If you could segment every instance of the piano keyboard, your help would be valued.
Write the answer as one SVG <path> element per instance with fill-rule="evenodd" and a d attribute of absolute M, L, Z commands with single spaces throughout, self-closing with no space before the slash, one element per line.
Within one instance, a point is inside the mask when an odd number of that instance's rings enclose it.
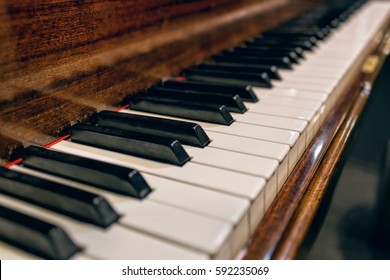
<path fill-rule="evenodd" d="M 130 107 L 116 113 L 100 112 L 97 117 L 97 126 L 77 126 L 72 133 L 70 139 L 57 142 L 48 149 L 56 152 L 46 155 L 39 148 L 27 150 L 23 163 L 0 171 L 0 259 L 70 258 L 75 259 L 233 259 L 244 248 L 262 218 L 339 97 L 335 89 L 356 60 L 389 16 L 390 4 L 382 2 L 370 2 L 358 10 L 356 3 L 334 17 L 318 19 L 324 8 L 318 8 L 247 43 L 242 47 L 226 51 L 206 62 L 183 72 L 184 77 L 168 80 L 138 97 L 129 97 Z M 315 32 L 304 24 L 315 18 L 324 25 Z M 42 199 L 27 190 L 30 178 L 37 178 L 36 189 Z M 16 180 L 20 186 L 12 187 Z"/>

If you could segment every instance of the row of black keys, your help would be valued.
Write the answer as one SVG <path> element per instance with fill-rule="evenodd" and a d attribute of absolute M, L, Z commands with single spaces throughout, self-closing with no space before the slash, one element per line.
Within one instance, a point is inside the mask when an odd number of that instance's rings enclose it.
<path fill-rule="evenodd" d="M 346 9 L 330 9 L 326 7 L 317 8 L 277 28 L 247 42 L 245 46 L 226 51 L 206 62 L 183 72 L 186 81 L 167 81 L 136 97 L 130 97 L 128 100 L 132 109 L 227 125 L 231 124 L 233 119 L 228 111 L 243 113 L 246 109 L 243 101 L 254 102 L 258 101 L 250 86 L 271 87 L 271 79 L 280 79 L 277 68 L 291 69 L 293 64 L 304 58 L 304 52 L 313 50 L 318 40 L 324 40 L 332 29 L 347 18 L 361 3 L 356 3 Z M 76 125 L 71 131 L 71 141 L 179 165 L 183 164 L 190 159 L 180 143 L 204 148 L 210 141 L 203 129 L 195 123 L 174 121 L 135 115 L 103 111 L 96 115 L 96 125 Z M 0 193 L 34 204 L 85 222 L 105 228 L 116 222 L 120 217 L 103 197 L 96 194 L 4 168 L 0 168 Z M 144 198 L 152 191 L 140 173 L 135 170 L 98 161 L 61 153 L 37 147 L 31 146 L 24 150 L 23 165 L 26 167 L 83 183 L 99 188 L 140 199 Z M 80 250 L 61 228 L 4 207 L 0 205 L 0 239 L 45 258 L 58 259 L 67 259 Z M 148 153 L 151 150 L 160 152 Z"/>
<path fill-rule="evenodd" d="M 186 80 L 197 81 L 209 83 L 218 83 L 238 85 L 244 86 L 249 85 L 260 87 L 272 87 L 272 79 L 280 80 L 280 76 L 276 69 L 291 69 L 303 59 L 305 51 L 311 51 L 316 48 L 318 41 L 323 40 L 328 36 L 333 28 L 336 28 L 352 14 L 355 10 L 361 6 L 364 1 L 343 1 L 337 6 L 322 6 L 310 11 L 305 14 L 269 31 L 264 33 L 257 37 L 252 38 L 235 48 L 224 51 L 205 62 L 186 70 L 182 73 Z"/>
<path fill-rule="evenodd" d="M 151 118 L 133 115 L 105 112 L 97 113 L 96 126 L 76 125 L 72 131 L 72 141 L 106 149 L 181 166 L 191 159 L 180 143 L 201 147 L 207 145 L 209 139 L 202 129 L 194 123 L 188 123 Z M 246 111 L 243 101 L 257 102 L 256 97 L 251 89 L 251 85 L 241 86 L 218 85 L 189 81 L 176 81 L 170 80 L 150 89 L 145 93 L 129 98 L 131 109 L 153 113 L 171 115 L 175 117 L 181 117 L 226 125 L 232 124 L 233 119 L 229 111 L 242 113 Z M 198 127 L 196 135 L 194 127 Z"/>
<path fill-rule="evenodd" d="M 327 7 L 320 7 L 282 26 L 265 33 L 260 37 L 250 39 L 241 46 L 223 52 L 202 63 L 182 72 L 182 77 L 178 80 L 170 80 L 162 82 L 144 92 L 128 98 L 124 101 L 133 109 L 147 112 L 208 122 L 224 125 L 230 125 L 234 120 L 228 112 L 244 113 L 247 109 L 242 101 L 257 103 L 258 99 L 251 89 L 252 86 L 268 88 L 272 87 L 272 80 L 281 80 L 278 68 L 290 69 L 304 59 L 305 51 L 312 51 L 320 40 L 324 40 L 331 31 L 350 16 L 361 4 L 361 1 L 350 6 L 346 1 L 341 9 L 331 9 Z"/>

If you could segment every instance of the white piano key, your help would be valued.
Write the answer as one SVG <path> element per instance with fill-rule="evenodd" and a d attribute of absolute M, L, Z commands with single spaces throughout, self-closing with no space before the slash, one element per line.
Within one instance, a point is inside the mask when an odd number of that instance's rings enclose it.
<path fill-rule="evenodd" d="M 326 85 L 326 86 L 330 85 L 334 87 L 337 83 L 338 82 L 331 78 L 322 77 L 324 78 L 318 77 L 312 77 L 303 75 L 299 75 L 287 77 L 283 77 L 283 74 L 281 82 L 276 80 L 271 82 L 274 84 L 277 83 L 289 82 L 300 83 L 311 84 Z"/>
<path fill-rule="evenodd" d="M 265 211 L 267 211 L 278 193 L 279 189 L 276 185 L 277 185 L 277 179 L 278 178 L 274 177 L 267 183 L 271 185 L 270 186 L 268 189 L 269 190 L 265 192 Z M 253 224 L 257 224 L 261 221 L 259 220 L 257 221 L 252 221 Z"/>
<path fill-rule="evenodd" d="M 232 235 L 232 244 L 233 252 L 237 252 L 241 249 L 245 242 L 249 237 L 250 228 L 249 217 L 249 213 L 250 201 L 248 200 L 217 192 L 192 186 L 175 181 L 147 174 L 142 174 L 153 190 L 147 199 L 171 205 L 175 207 L 206 216 L 228 222 L 234 227 Z"/>
<path fill-rule="evenodd" d="M 189 211 L 213 218 L 228 222 L 235 226 L 239 224 L 249 210 L 250 204 L 249 200 L 222 193 L 201 188 L 149 174 L 142 174 L 145 179 L 154 191 L 148 195 L 148 199 L 159 202 Z"/>
<path fill-rule="evenodd" d="M 210 147 L 202 148 L 204 149 L 184 145 L 186 151 L 191 157 L 191 161 L 197 163 L 216 167 L 251 175 L 258 176 L 268 179 L 274 174 L 278 165 L 278 161 L 266 158 L 243 154 L 237 152 L 218 149 Z"/>
<path fill-rule="evenodd" d="M 328 78 L 332 79 L 341 80 L 345 72 L 344 70 L 336 69 L 338 70 L 334 69 L 331 70 L 322 68 L 320 69 L 313 70 L 313 69 L 298 68 L 293 71 L 279 70 L 281 77 L 287 79 L 293 79 L 297 76 L 313 77 L 324 78 Z"/>
<path fill-rule="evenodd" d="M 261 103 L 256 103 L 256 106 L 252 106 L 255 104 L 245 103 L 248 108 L 250 113 L 256 113 L 283 117 L 300 119 L 305 120 L 309 122 L 312 120 L 315 114 L 315 112 L 316 111 L 307 109 L 290 107 L 276 105 L 274 104 L 264 104 L 260 102 Z"/>
<path fill-rule="evenodd" d="M 73 240 L 78 244 L 83 247 L 83 252 L 88 258 L 97 259 L 196 259 L 208 259 L 207 254 L 202 253 L 169 243 L 136 231 L 125 228 L 115 224 L 106 229 L 102 229 L 85 223 L 79 222 L 32 205 L 30 205 L 8 197 L 0 196 L 0 202 L 4 205 L 13 209 L 31 214 L 44 220 L 60 226 L 69 233 Z"/>
<path fill-rule="evenodd" d="M 270 142 L 263 141 L 237 136 L 213 132 L 208 132 L 209 137 L 213 140 L 209 145 L 215 145 L 222 149 L 236 151 L 244 154 L 248 154 L 258 156 L 263 156 L 275 159 L 279 162 L 279 166 L 277 171 L 278 187 L 279 189 L 281 187 L 287 178 L 288 174 L 288 164 L 289 158 L 288 154 L 290 150 L 289 146 L 281 144 Z"/>
<path fill-rule="evenodd" d="M 344 74 L 347 70 L 347 68 L 344 64 L 339 66 L 333 65 L 317 63 L 315 66 L 313 63 L 306 63 L 308 64 L 303 64 L 297 69 L 297 72 L 306 71 L 333 71 L 337 73 L 340 73 Z"/>
<path fill-rule="evenodd" d="M 225 150 L 233 151 L 245 154 L 274 159 L 281 162 L 286 158 L 287 154 L 290 149 L 288 145 L 254 139 L 232 135 L 215 132 L 211 131 L 206 131 L 212 141 L 208 146 L 212 147 Z"/>
<path fill-rule="evenodd" d="M 349 57 L 345 58 L 325 58 L 327 57 L 320 55 L 323 53 L 319 52 L 317 56 L 307 59 L 301 66 L 313 67 L 313 69 L 315 68 L 320 69 L 323 67 L 332 69 L 336 69 L 344 66 L 351 60 Z M 331 49 L 327 50 L 330 51 L 330 50 Z"/>
<path fill-rule="evenodd" d="M 315 53 L 307 53 L 306 56 L 306 60 L 309 64 L 313 63 L 314 64 L 316 63 L 321 64 L 330 61 L 333 63 L 338 63 L 339 65 L 343 65 L 346 63 L 350 63 L 354 58 L 354 54 L 358 52 L 349 49 L 345 49 L 345 50 L 339 48 L 335 48 L 332 46 L 327 46 L 329 47 L 324 47 L 317 52 Z"/>
<path fill-rule="evenodd" d="M 268 126 L 276 128 L 284 129 L 289 130 L 296 131 L 302 134 L 309 122 L 295 118 L 291 118 L 283 117 L 252 113 L 250 111 L 244 114 L 232 114 L 236 120 L 240 122 L 245 123 L 256 125 Z"/>
<path fill-rule="evenodd" d="M 301 99 L 305 99 L 317 101 L 324 102 L 326 101 L 330 92 L 328 93 L 323 93 L 312 91 L 300 90 L 292 88 L 290 89 L 284 89 L 274 88 L 265 90 L 260 88 L 253 88 L 253 89 L 260 98 L 260 100 L 263 95 L 280 96 L 291 97 Z"/>
<path fill-rule="evenodd" d="M 321 106 L 321 102 L 310 100 L 298 99 L 300 100 L 289 97 L 277 96 L 262 95 L 261 100 L 260 99 L 259 103 L 255 103 L 251 108 L 253 108 L 262 103 L 267 104 L 272 104 L 282 106 L 307 109 L 317 111 L 319 110 Z"/>
<path fill-rule="evenodd" d="M 16 247 L 10 245 L 1 241 L 0 242 L 0 260 L 37 260 L 42 259 L 39 257 L 24 251 Z"/>
<path fill-rule="evenodd" d="M 205 252 L 218 259 L 226 259 L 234 257 L 234 252 L 230 251 L 232 246 L 230 238 L 232 230 L 231 225 L 224 222 L 199 215 L 186 211 L 147 200 L 140 203 L 129 203 L 129 199 L 116 196 L 117 200 L 109 199 L 113 205 L 117 207 L 119 212 L 123 214 L 122 218 L 119 220 L 119 224 L 142 231 L 146 232 L 158 237 L 198 250 Z"/>
<path fill-rule="evenodd" d="M 310 101 L 317 102 L 322 105 L 318 110 L 319 113 L 326 112 L 320 116 L 326 117 L 322 115 L 327 114 L 335 99 L 332 95 L 324 100 L 317 99 L 317 100 L 312 99 L 310 100 L 308 99 L 298 98 L 294 96 L 288 96 L 284 91 L 285 96 L 279 95 L 281 97 L 287 97 L 295 101 L 294 105 L 297 105 L 297 102 L 303 103 L 299 101 L 306 101 L 304 100 Z M 269 96 L 273 98 L 274 98 L 278 96 L 273 94 L 272 90 L 268 91 L 260 91 L 260 89 L 257 93 L 261 99 L 264 99 Z M 261 103 L 256 103 L 258 104 L 250 104 L 248 107 L 249 112 L 256 112 L 256 108 Z M 286 114 L 285 109 L 287 107 L 281 106 L 280 105 L 279 112 L 282 112 L 282 115 Z M 298 90 L 289 90 L 290 94 L 296 92 L 297 94 L 302 93 L 302 91 Z M 315 96 L 316 95 L 311 92 L 312 93 L 306 93 L 313 96 Z M 272 113 L 274 114 L 278 113 L 276 111 Z M 297 116 L 291 116 L 295 118 Z M 313 126 L 309 126 L 310 129 Z M 275 103 L 275 107 L 277 106 Z M 304 133 L 308 133 L 310 132 L 306 132 Z M 303 146 L 302 148 L 299 150 L 302 150 Z M 303 105 L 307 105 L 307 102 L 306 104 Z"/>
<path fill-rule="evenodd" d="M 275 89 L 290 89 L 303 90 L 316 92 L 328 94 L 333 90 L 334 86 L 331 84 L 325 84 L 327 85 L 320 84 L 308 83 L 304 83 L 300 81 L 296 81 L 289 79 L 291 80 L 283 81 L 283 80 L 279 82 L 278 81 L 274 82 L 273 83 Z"/>
<path fill-rule="evenodd" d="M 318 112 L 314 117 L 312 121 L 309 124 L 307 128 L 306 139 L 306 143 L 310 143 L 314 136 L 317 132 L 319 128 L 319 123 L 320 115 Z"/>
<path fill-rule="evenodd" d="M 206 129 L 216 132 L 240 136 L 256 139 L 274 142 L 288 145 L 293 146 L 298 138 L 299 137 L 299 133 L 292 131 L 275 128 L 236 122 L 228 126 L 214 126 L 206 127 Z"/>

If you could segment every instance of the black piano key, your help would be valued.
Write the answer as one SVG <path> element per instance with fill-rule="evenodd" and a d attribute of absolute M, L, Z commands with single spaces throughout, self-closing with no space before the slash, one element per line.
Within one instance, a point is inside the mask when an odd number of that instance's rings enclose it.
<path fill-rule="evenodd" d="M 141 157 L 180 166 L 181 166 L 191 159 L 178 140 L 164 137 L 159 137 L 144 133 L 134 132 L 97 126 L 79 124 L 72 127 L 71 132 L 71 141 L 122 153 Z"/>
<path fill-rule="evenodd" d="M 23 155 L 23 165 L 26 167 L 69 179 L 114 192 L 141 199 L 145 197 L 152 191 L 140 173 L 136 170 L 99 161 L 58 152 L 34 146 L 30 146 L 25 149 Z"/>
<path fill-rule="evenodd" d="M 105 228 L 118 220 L 119 216 L 105 199 L 99 195 L 37 177 L 0 167 L 0 193 L 11 196 L 16 198 L 63 214 L 74 218 L 80 220 Z"/>
<path fill-rule="evenodd" d="M 228 56 L 235 57 L 256 58 L 271 58 L 278 59 L 282 57 L 286 57 L 292 62 L 290 63 L 299 64 L 299 57 L 293 52 L 268 51 L 264 51 L 256 50 L 245 48 L 236 48 L 230 51 L 225 51 L 221 54 Z"/>
<path fill-rule="evenodd" d="M 305 36 L 313 36 L 319 40 L 323 40 L 326 39 L 329 34 L 329 29 L 328 31 L 317 27 L 297 26 L 280 26 L 276 28 L 263 33 L 264 36 L 276 34 L 277 35 L 288 35 L 301 34 Z"/>
<path fill-rule="evenodd" d="M 293 41 L 284 40 L 286 41 L 280 40 L 270 40 L 266 38 L 253 38 L 255 39 L 248 40 L 245 44 L 249 46 L 280 46 L 299 47 L 308 51 L 312 51 L 314 47 L 312 43 L 305 41 L 304 42 L 300 41 Z"/>
<path fill-rule="evenodd" d="M 211 141 L 201 126 L 198 124 L 190 122 L 180 121 L 154 117 L 108 111 L 102 111 L 97 114 L 96 122 L 99 126 L 103 126 L 150 134 L 152 135 L 177 139 L 183 144 L 185 144 L 197 147 L 206 147 Z"/>
<path fill-rule="evenodd" d="M 291 40 L 306 40 L 316 45 L 318 43 L 318 39 L 317 37 L 313 35 L 309 35 L 302 33 L 283 33 L 281 34 L 270 31 L 269 32 L 265 32 L 260 35 L 264 37 L 265 38 L 273 38 L 286 40 L 290 41 Z"/>
<path fill-rule="evenodd" d="M 64 230 L 59 227 L 36 218 L 0 205 L 0 239 L 14 246 L 46 259 L 50 259 L 63 260 L 68 259 L 81 250 L 81 248 L 75 244 Z"/>
<path fill-rule="evenodd" d="M 235 63 L 219 63 L 205 62 L 195 66 L 195 68 L 204 70 L 217 71 L 235 72 L 250 73 L 254 73 L 259 74 L 266 73 L 271 80 L 281 80 L 281 77 L 276 66 L 268 65 L 259 65 L 247 66 L 243 64 Z M 240 95 L 243 99 L 245 98 Z"/>
<path fill-rule="evenodd" d="M 234 120 L 225 105 L 206 104 L 176 100 L 163 99 L 159 98 L 142 96 L 142 97 L 133 96 L 128 100 L 131 109 L 152 113 L 160 114 L 169 116 L 185 118 L 195 120 L 202 121 L 224 125 L 230 125 Z"/>
<path fill-rule="evenodd" d="M 212 58 L 215 62 L 222 63 L 237 63 L 247 65 L 272 65 L 277 67 L 281 69 L 287 69 L 291 70 L 293 67 L 291 61 L 287 58 L 289 57 L 273 58 L 249 58 L 233 57 L 222 55 L 217 55 L 212 57 Z"/>
<path fill-rule="evenodd" d="M 251 86 L 242 86 L 230 85 L 214 83 L 209 83 L 194 81 L 189 81 L 185 80 L 181 81 L 171 80 L 166 80 L 159 86 L 166 88 L 176 89 L 181 90 L 189 90 L 199 92 L 207 92 L 220 94 L 235 95 L 239 95 L 242 100 L 250 102 L 257 102 L 258 98 L 253 91 Z M 212 66 L 217 66 L 216 64 Z"/>
<path fill-rule="evenodd" d="M 230 51 L 235 53 L 250 54 L 256 54 L 266 56 L 267 54 L 280 57 L 282 56 L 286 56 L 290 58 L 299 59 L 300 57 L 294 50 L 282 49 L 273 49 L 275 48 L 261 49 L 249 48 L 241 46 L 240 47 L 236 47 Z"/>
<path fill-rule="evenodd" d="M 314 45 L 317 45 L 318 41 L 316 37 L 315 36 L 300 34 L 281 34 L 283 35 L 277 34 L 272 34 L 268 33 L 264 34 L 265 33 L 261 34 L 262 38 L 269 39 L 273 39 L 285 41 L 296 41 L 309 42 Z"/>
<path fill-rule="evenodd" d="M 233 112 L 242 113 L 248 110 L 247 109 L 239 95 L 223 95 L 215 93 L 199 92 L 192 91 L 172 89 L 168 88 L 155 87 L 148 90 L 143 96 L 158 98 L 174 100 L 179 100 L 189 102 L 194 102 L 199 103 L 221 105 L 225 105 L 228 110 Z"/>
<path fill-rule="evenodd" d="M 214 82 L 227 84 L 247 86 L 248 85 L 266 88 L 272 88 L 271 80 L 266 73 L 259 74 L 247 73 L 236 73 L 223 71 L 207 70 L 196 68 L 183 71 L 183 75 L 189 80 L 201 81 L 210 82 Z"/>
<path fill-rule="evenodd" d="M 349 18 L 351 14 L 348 10 L 346 11 L 345 11 L 338 16 L 340 17 L 338 17 L 341 22 L 346 22 Z"/>
<path fill-rule="evenodd" d="M 302 48 L 298 47 L 278 46 L 253 46 L 245 45 L 243 48 L 247 49 L 249 51 L 277 51 L 288 52 L 286 53 L 292 52 L 296 54 L 299 58 L 305 58 L 304 50 Z"/>

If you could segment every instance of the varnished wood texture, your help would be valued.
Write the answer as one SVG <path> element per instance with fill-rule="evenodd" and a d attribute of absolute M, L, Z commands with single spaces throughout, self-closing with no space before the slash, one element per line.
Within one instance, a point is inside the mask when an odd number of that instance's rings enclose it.
<path fill-rule="evenodd" d="M 149 87 L 163 78 L 174 75 L 184 68 L 194 64 L 215 53 L 238 43 L 297 14 L 311 6 L 298 1 L 288 8 L 287 0 L 265 1 L 244 0 L 238 1 L 227 0 L 161 1 L 68 1 L 48 0 L 32 1 L 10 0 L 0 2 L 0 136 L 8 141 L 0 141 L 0 156 L 7 161 L 16 146 L 34 144 L 43 145 L 66 132 L 67 128 L 77 122 L 86 120 L 98 110 L 115 108 L 128 95 Z"/>
<path fill-rule="evenodd" d="M 42 0 L 37 1 L 11 0 L 0 2 L 0 136 L 0 155 L 4 160 L 8 160 L 14 147 L 31 144 L 43 145 L 64 134 L 69 127 L 77 122 L 86 120 L 99 110 L 115 108 L 128 94 L 133 94 L 154 84 L 163 78 L 177 74 L 180 70 L 203 60 L 209 56 L 241 42 L 246 39 L 278 24 L 315 5 L 312 1 L 266 0 L 259 1 L 253 0 L 213 0 L 181 1 L 177 0 L 123 1 L 98 1 L 94 0 L 76 1 Z"/>
<path fill-rule="evenodd" d="M 383 50 L 390 33 L 389 19 L 378 32 L 375 38 L 356 60 L 348 73 L 336 90 L 336 94 L 340 96 L 337 104 L 331 112 L 307 149 L 271 206 L 257 229 L 252 242 L 248 249 L 246 259 L 294 259 L 297 255 L 302 244 L 309 230 L 315 215 L 350 137 L 369 95 L 367 85 L 373 82 L 385 58 Z M 365 59 L 370 55 L 378 55 L 380 60 L 374 72 L 369 74 L 363 73 L 361 69 Z M 366 87 L 362 88 L 363 83 Z"/>

